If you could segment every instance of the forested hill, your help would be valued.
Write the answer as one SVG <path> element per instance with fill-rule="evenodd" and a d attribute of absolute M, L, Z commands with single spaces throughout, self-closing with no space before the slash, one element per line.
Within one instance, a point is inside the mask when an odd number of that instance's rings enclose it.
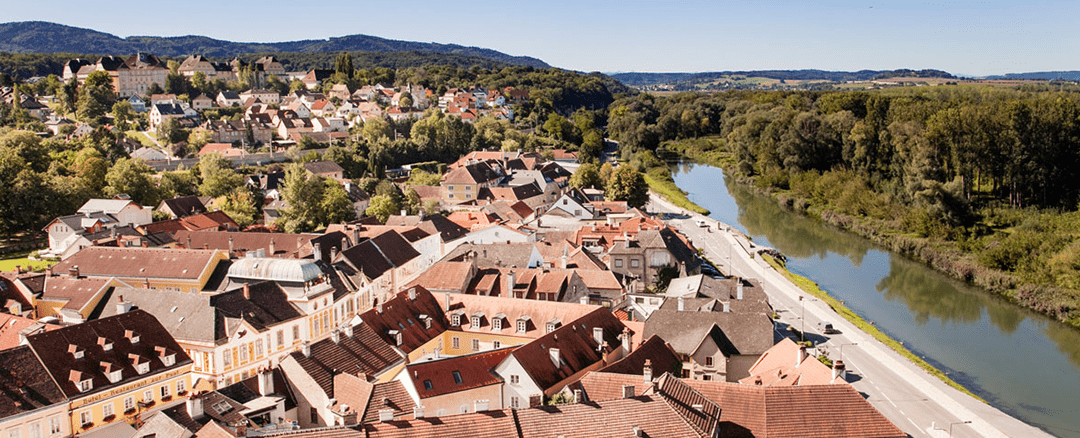
<path fill-rule="evenodd" d="M 669 84 L 710 81 L 725 77 L 736 76 L 757 77 L 771 79 L 791 81 L 813 80 L 842 81 L 868 80 L 900 76 L 909 77 L 923 77 L 956 78 L 952 74 L 938 70 L 912 70 L 908 69 L 888 70 L 862 70 L 854 72 L 818 70 L 809 69 L 805 70 L 770 70 L 748 71 L 733 71 L 690 73 L 615 73 L 609 75 L 629 86 L 643 86 L 661 84 Z"/>
<path fill-rule="evenodd" d="M 508 64 L 546 68 L 548 64 L 538 59 L 525 56 L 514 56 L 489 49 L 448 44 L 428 43 L 392 40 L 366 35 L 352 35 L 321 40 L 308 40 L 272 43 L 241 43 L 214 39 L 202 36 L 161 37 L 147 36 L 135 36 L 124 38 L 94 30 L 74 27 L 48 22 L 11 22 L 0 24 L 0 52 L 25 53 L 75 53 L 101 55 L 108 54 L 118 55 L 145 52 L 168 57 L 179 57 L 195 54 L 222 57 L 229 57 L 243 54 L 273 52 L 302 52 L 306 53 L 354 51 L 373 52 L 431 52 L 480 57 Z"/>
<path fill-rule="evenodd" d="M 984 78 L 990 80 L 1068 80 L 1072 81 L 1076 80 L 1080 80 L 1080 71 L 1051 71 L 1049 72 L 1011 73 L 1003 75 L 991 76 Z"/>

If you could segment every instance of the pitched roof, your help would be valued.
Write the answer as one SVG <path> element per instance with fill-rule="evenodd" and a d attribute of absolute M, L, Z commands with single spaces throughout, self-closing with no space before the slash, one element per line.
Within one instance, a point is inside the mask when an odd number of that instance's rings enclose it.
<path fill-rule="evenodd" d="M 675 352 L 671 350 L 663 339 L 657 336 L 651 336 L 644 342 L 630 353 L 612 364 L 600 369 L 600 372 L 624 374 L 639 376 L 643 374 L 645 362 L 649 361 L 652 371 L 652 375 L 659 375 L 665 372 L 674 372 L 681 367 L 682 363 Z"/>
<path fill-rule="evenodd" d="M 187 246 L 190 239 L 190 248 L 204 248 L 216 250 L 227 250 L 231 247 L 236 254 L 251 252 L 260 249 L 265 249 L 268 257 L 297 258 L 305 258 L 312 254 L 311 241 L 323 235 L 316 234 L 297 234 L 219 231 L 215 230 L 204 230 L 196 231 L 180 230 L 175 233 L 175 240 L 181 244 Z M 325 254 L 330 252 L 330 247 L 321 247 Z M 340 239 L 334 246 L 340 248 Z M 272 245 L 274 249 L 273 255 L 269 250 Z"/>
<path fill-rule="evenodd" d="M 0 420 L 26 412 L 60 403 L 66 403 L 65 395 L 50 376 L 46 368 L 34 353 L 29 346 L 17 346 L 0 351 L 0 363 L 4 364 L 0 372 Z"/>
<path fill-rule="evenodd" d="M 75 278 L 67 276 L 52 276 L 46 278 L 44 290 L 40 300 L 64 302 L 63 308 L 75 311 L 81 311 L 93 299 L 100 296 L 110 283 L 111 278 Z"/>
<path fill-rule="evenodd" d="M 769 386 L 820 385 L 832 384 L 832 370 L 814 357 L 806 354 L 805 350 L 790 339 L 785 337 L 778 343 L 764 353 L 749 370 L 749 376 L 738 382 L 744 384 L 759 384 Z"/>
<path fill-rule="evenodd" d="M 533 251 L 537 251 L 533 242 L 523 242 L 519 243 L 502 243 L 482 244 L 466 243 L 458 246 L 448 254 L 444 256 L 442 260 L 464 260 L 467 254 L 473 253 L 478 267 L 508 267 L 525 268 L 529 266 Z"/>
<path fill-rule="evenodd" d="M 709 436 L 695 429 L 667 402 L 660 396 L 640 396 L 595 402 L 575 403 L 551 406 L 544 406 L 516 411 L 521 431 L 521 436 L 525 438 L 562 436 L 567 437 L 633 437 L 637 436 L 660 437 L 700 437 Z M 643 431 L 641 435 L 636 434 L 635 428 Z"/>
<path fill-rule="evenodd" d="M 436 291 L 451 290 L 462 294 L 467 288 L 474 275 L 475 266 L 469 262 L 441 261 L 436 263 L 421 273 L 410 285 L 419 285 L 424 287 L 429 290 Z"/>
<path fill-rule="evenodd" d="M 101 212 L 108 214 L 116 214 L 122 210 L 130 204 L 139 205 L 131 200 L 105 199 L 90 199 L 77 210 L 78 213 Z"/>
<path fill-rule="evenodd" d="M 450 313 L 459 313 L 469 316 L 479 313 L 484 315 L 480 327 L 472 327 L 471 318 L 463 318 L 459 330 L 466 332 L 496 334 L 537 339 L 547 334 L 546 323 L 553 321 L 558 321 L 557 327 L 573 323 L 592 314 L 597 310 L 597 306 L 551 301 L 525 300 L 526 299 L 463 294 L 446 294 L 435 297 L 443 307 L 447 308 L 446 301 L 449 297 L 450 303 L 448 307 Z M 502 315 L 501 330 L 494 330 L 491 321 L 497 315 Z M 526 320 L 526 332 L 519 332 L 517 325 L 518 320 Z"/>
<path fill-rule="evenodd" d="M 626 327 L 606 309 L 598 307 L 596 310 L 533 341 L 520 347 L 512 353 L 525 371 L 539 387 L 547 393 L 559 389 L 556 385 L 568 378 L 601 360 L 604 356 L 600 351 L 600 346 L 593 338 L 593 330 L 598 327 L 602 329 L 602 341 L 607 342 L 609 346 L 616 348 L 621 345 L 620 336 Z M 551 348 L 558 348 L 560 363 L 556 365 L 552 359 Z"/>
<path fill-rule="evenodd" d="M 445 217 L 440 215 L 434 215 L 422 217 L 418 216 L 407 216 L 391 215 L 385 223 L 389 226 L 406 226 L 417 227 L 431 234 L 440 234 L 443 242 L 447 242 L 455 240 L 468 234 L 469 230 L 462 227 L 449 220 Z"/>
<path fill-rule="evenodd" d="M 149 375 L 190 366 L 190 358 L 162 325 L 150 314 L 144 311 L 136 310 L 119 315 L 93 320 L 83 323 L 29 336 L 28 341 L 61 389 L 68 397 L 79 397 L 129 383 L 134 380 L 144 378 L 135 369 L 132 357 L 149 362 Z M 122 371 L 122 379 L 115 383 L 109 381 L 103 368 L 105 364 Z M 160 359 L 161 351 L 174 355 L 175 361 L 172 365 L 167 365 Z M 92 380 L 92 389 L 84 393 L 78 387 L 79 380 Z M 107 351 L 99 344 L 105 341 L 112 342 L 112 348 Z M 140 337 L 137 343 L 131 343 L 132 331 Z M 83 358 L 76 358 L 73 352 L 81 351 Z"/>
<path fill-rule="evenodd" d="M 205 206 L 198 196 L 185 196 L 169 199 L 162 200 L 162 207 L 166 208 L 172 213 L 180 217 L 191 215 L 204 213 L 207 211 Z"/>
<path fill-rule="evenodd" d="M 53 272 L 68 272 L 69 269 L 77 267 L 80 275 L 99 277 L 185 279 L 193 280 L 201 277 L 206 270 L 213 269 L 217 262 L 218 251 L 210 250 L 116 247 L 95 247 L 84 248 L 53 267 Z"/>
<path fill-rule="evenodd" d="M 481 162 L 467 165 L 460 168 L 453 169 L 442 176 L 442 184 L 480 184 L 490 182 L 502 178 L 504 175 L 501 168 L 497 165 L 494 166 L 488 162 Z"/>
<path fill-rule="evenodd" d="M 773 323 L 767 314 L 747 314 L 728 312 L 719 312 L 677 311 L 660 309 L 653 312 L 645 322 L 645 336 L 658 335 L 670 344 L 675 351 L 681 354 L 688 354 L 694 352 L 707 336 L 712 338 L 726 355 L 754 355 L 763 353 L 773 345 Z"/>
<path fill-rule="evenodd" d="M 411 378 L 419 396 L 422 399 L 499 384 L 503 381 L 493 370 L 514 350 L 514 346 L 485 352 L 434 360 L 415 362 L 406 366 L 406 375 Z"/>
<path fill-rule="evenodd" d="M 350 371 L 373 375 L 402 360 L 402 356 L 379 336 L 367 324 L 360 324 L 353 327 L 353 337 L 341 335 L 337 344 L 328 338 L 310 345 L 310 357 L 306 357 L 300 352 L 292 352 L 291 356 L 330 398 L 334 397 L 334 375 L 341 372 Z"/>
<path fill-rule="evenodd" d="M 372 279 L 380 277 L 385 272 L 395 268 L 403 266 L 420 255 L 407 240 L 394 230 L 387 230 L 378 235 L 346 249 L 341 252 L 339 258 L 333 261 L 346 261 L 356 269 L 360 270 L 367 278 Z"/>
<path fill-rule="evenodd" d="M 437 336 L 447 329 L 448 322 L 439 303 L 428 290 L 420 286 L 415 286 L 399 293 L 385 303 L 369 310 L 360 315 L 363 325 L 368 327 L 385 342 L 398 348 L 406 353 L 413 351 Z M 426 316 L 431 322 L 429 327 L 420 316 Z M 397 336 L 393 332 L 401 336 L 401 344 L 397 344 Z M 415 298 L 410 298 L 411 293 Z"/>
<path fill-rule="evenodd" d="M 593 402 L 623 398 L 624 386 L 634 386 L 634 395 L 638 396 L 655 393 L 651 390 L 652 379 L 646 380 L 643 375 L 612 373 L 601 371 L 590 371 L 585 374 L 573 387 L 584 391 L 587 399 Z"/>
<path fill-rule="evenodd" d="M 343 172 L 343 167 L 332 161 L 315 161 L 313 162 L 306 162 L 302 164 L 308 171 L 314 174 L 338 173 Z"/>
<path fill-rule="evenodd" d="M 498 410 L 475 413 L 434 417 L 427 417 L 413 420 L 370 423 L 363 424 L 360 428 L 367 438 L 421 438 L 436 437 L 477 436 L 489 438 L 519 438 L 515 416 L 516 412 L 512 410 Z"/>
<path fill-rule="evenodd" d="M 18 346 L 21 342 L 20 340 L 21 336 L 38 333 L 43 331 L 54 330 L 61 327 L 57 325 L 43 323 L 32 319 L 4 313 L 0 313 L 0 351 Z"/>

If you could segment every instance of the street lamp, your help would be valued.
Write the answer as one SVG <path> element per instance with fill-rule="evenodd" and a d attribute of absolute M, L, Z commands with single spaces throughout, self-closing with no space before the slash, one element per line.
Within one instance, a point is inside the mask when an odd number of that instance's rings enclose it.
<path fill-rule="evenodd" d="M 805 341 L 805 301 L 804 296 L 800 295 L 798 298 L 800 302 L 801 308 L 801 317 L 800 315 L 801 322 L 801 326 L 800 333 L 801 341 Z M 818 301 L 815 299 L 810 299 L 810 301 Z"/>
<path fill-rule="evenodd" d="M 973 422 L 970 420 L 966 420 L 966 421 L 950 423 L 949 432 L 949 437 L 951 438 L 952 436 L 952 430 L 954 425 L 959 424 L 969 424 Z"/>
<path fill-rule="evenodd" d="M 857 343 L 844 343 L 839 345 L 839 352 L 840 350 L 839 356 L 839 360 L 842 360 L 843 354 L 843 347 L 846 345 L 850 345 L 854 346 L 859 344 Z"/>

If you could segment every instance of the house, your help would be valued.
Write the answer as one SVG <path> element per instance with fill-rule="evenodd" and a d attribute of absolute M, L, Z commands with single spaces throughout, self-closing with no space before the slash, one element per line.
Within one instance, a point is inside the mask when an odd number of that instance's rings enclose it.
<path fill-rule="evenodd" d="M 52 324 L 40 322 L 33 319 L 15 314 L 10 314 L 0 313 L 0 327 L 4 327 L 0 332 L 0 350 L 5 350 L 14 348 L 24 343 L 25 336 L 59 328 L 61 326 Z"/>
<path fill-rule="evenodd" d="M 579 220 L 590 220 L 595 219 L 597 215 L 593 205 L 592 205 L 587 197 L 580 189 L 573 188 L 568 190 L 558 199 L 551 205 L 551 210 L 560 209 L 567 213 L 572 217 Z"/>
<path fill-rule="evenodd" d="M 200 388 L 221 388 L 246 379 L 254 375 L 270 361 L 280 360 L 289 354 L 302 343 L 313 341 L 306 314 L 289 300 L 289 296 L 280 286 L 268 280 L 243 286 L 212 296 L 175 291 L 125 287 L 118 287 L 112 294 L 114 303 L 104 307 L 101 316 L 106 317 L 136 310 L 142 310 L 154 316 L 194 361 L 191 369 L 193 382 L 200 382 Z"/>
<path fill-rule="evenodd" d="M 234 157 L 242 157 L 246 152 L 241 148 L 234 147 L 232 143 L 206 143 L 200 150 L 197 155 L 201 157 L 208 154 L 218 154 L 225 158 Z"/>
<path fill-rule="evenodd" d="M 523 243 L 501 243 L 481 244 L 463 243 L 454 247 L 442 260 L 450 260 L 461 261 L 469 257 L 476 260 L 476 265 L 480 267 L 499 267 L 534 268 L 542 266 L 545 261 L 533 241 Z"/>
<path fill-rule="evenodd" d="M 343 168 L 339 165 L 332 161 L 315 161 L 313 162 L 307 162 L 303 163 L 304 168 L 316 176 L 333 179 L 339 181 L 343 180 Z"/>
<path fill-rule="evenodd" d="M 334 415 L 332 424 L 342 426 L 354 426 L 359 423 L 370 423 L 379 421 L 389 414 L 390 418 L 406 418 L 411 416 L 417 406 L 406 390 L 401 381 L 395 380 L 384 382 L 370 382 L 366 380 L 367 376 L 362 372 L 357 374 L 341 373 L 333 376 L 333 381 L 335 398 L 330 410 Z"/>
<path fill-rule="evenodd" d="M 303 428 L 333 425 L 338 417 L 333 411 L 331 400 L 337 398 L 335 378 L 343 370 L 348 370 L 356 375 L 377 377 L 404 363 L 403 355 L 384 340 L 366 324 L 352 325 L 347 324 L 331 338 L 308 344 L 301 344 L 301 351 L 294 351 L 278 363 L 286 381 L 296 397 L 298 423 Z"/>
<path fill-rule="evenodd" d="M 336 97 L 342 101 L 348 101 L 351 97 L 352 94 L 346 84 L 334 84 L 328 94 L 329 97 Z"/>
<path fill-rule="evenodd" d="M 149 118 L 151 130 L 156 132 L 159 126 L 168 120 L 173 120 L 196 117 L 198 113 L 190 107 L 174 103 L 159 103 L 151 106 Z"/>
<path fill-rule="evenodd" d="M 71 271 L 66 275 L 46 277 L 42 293 L 35 301 L 35 309 L 39 318 L 54 317 L 66 324 L 77 324 L 89 320 L 96 309 L 114 288 L 127 286 L 127 284 L 114 278 L 90 278 L 79 276 L 77 271 Z"/>
<path fill-rule="evenodd" d="M 202 290 L 214 272 L 219 262 L 228 259 L 228 255 L 225 251 L 192 249 L 182 249 L 111 247 L 87 247 L 59 263 L 53 267 L 54 276 L 58 273 L 68 273 L 74 277 L 107 278 L 113 277 L 127 284 L 144 286 L 149 288 L 171 290 L 196 293 Z"/>
<path fill-rule="evenodd" d="M 271 142 L 274 134 L 274 129 L 266 123 L 256 120 L 209 120 L 201 126 L 205 129 L 211 131 L 211 141 L 218 143 L 260 143 L 265 144 Z"/>
<path fill-rule="evenodd" d="M 661 269 L 674 269 L 691 275 L 699 273 L 701 262 L 696 256 L 696 252 L 678 232 L 669 227 L 656 227 L 649 229 L 642 229 L 635 235 L 628 234 L 623 238 L 615 241 L 607 252 L 609 267 L 615 273 L 637 279 L 648 285 L 655 284 Z"/>
<path fill-rule="evenodd" d="M 526 243 L 535 242 L 536 238 L 534 234 L 528 233 L 502 225 L 495 224 L 484 228 L 475 229 L 461 239 L 461 243 L 468 243 L 478 245 L 501 243 Z"/>
<path fill-rule="evenodd" d="M 46 256 L 56 256 L 69 255 L 81 248 L 75 244 L 84 236 L 92 235 L 115 228 L 131 225 L 136 226 L 152 223 L 152 209 L 140 205 L 128 199 L 90 199 L 78 210 L 77 214 L 58 217 L 48 224 L 44 229 L 49 235 L 49 250 Z M 82 246 L 90 246 L 85 242 Z"/>
<path fill-rule="evenodd" d="M 326 99 L 320 99 L 311 103 L 310 107 L 311 113 L 313 117 L 322 117 L 333 114 L 337 107 L 333 103 Z"/>
<path fill-rule="evenodd" d="M 301 80 L 309 91 L 321 85 L 322 81 L 329 78 L 334 74 L 334 70 L 314 69 L 308 72 Z"/>
<path fill-rule="evenodd" d="M 499 165 L 486 162 L 478 162 L 451 170 L 442 176 L 440 183 L 444 193 L 444 202 L 451 204 L 465 202 L 477 199 L 481 188 L 494 186 L 505 176 L 505 172 Z"/>
<path fill-rule="evenodd" d="M 83 434 L 93 431 L 123 430 L 127 425 L 126 420 L 147 410 L 160 408 L 175 403 L 174 397 L 183 397 L 192 387 L 190 376 L 192 360 L 158 321 L 148 313 L 138 310 L 29 336 L 26 340 L 69 402 L 72 427 L 63 434 Z M 113 428 L 116 423 L 122 428 Z"/>
<path fill-rule="evenodd" d="M 171 219 L 175 219 L 193 215 L 202 214 L 208 212 L 204 203 L 198 196 L 191 196 L 175 197 L 170 199 L 162 200 L 155 211 L 159 211 L 169 214 Z"/>
<path fill-rule="evenodd" d="M 645 320 L 654 311 L 661 308 L 677 311 L 678 298 L 682 298 L 684 309 L 701 309 L 709 311 L 726 308 L 731 312 L 740 313 L 754 313 L 771 315 L 773 311 L 763 290 L 759 280 L 736 277 L 719 279 L 699 274 L 672 279 L 667 288 L 662 294 L 655 294 L 644 291 L 633 291 L 628 294 L 626 308 L 631 310 L 636 319 Z"/>
<path fill-rule="evenodd" d="M 405 238 L 395 231 L 389 230 L 341 251 L 331 262 L 347 268 L 354 278 L 353 283 L 360 289 L 356 292 L 364 309 L 387 301 L 399 287 L 413 280 L 426 266 L 420 253 L 413 248 Z"/>
<path fill-rule="evenodd" d="M 749 369 L 749 376 L 740 380 L 739 384 L 750 385 L 781 386 L 795 386 L 822 385 L 846 383 L 846 373 L 841 359 L 836 361 L 832 370 L 813 356 L 808 354 L 805 346 L 799 345 L 786 337 L 767 350 Z"/>
<path fill-rule="evenodd" d="M 252 89 L 240 93 L 239 98 L 244 101 L 246 101 L 253 98 L 266 105 L 273 105 L 280 104 L 281 100 L 281 95 L 275 91 L 264 89 Z"/>
<path fill-rule="evenodd" d="M 206 94 L 201 92 L 200 94 L 192 98 L 191 103 L 192 108 L 196 110 L 201 110 L 211 108 L 215 105 L 215 100 Z"/>
<path fill-rule="evenodd" d="M 227 107 L 238 106 L 241 104 L 242 100 L 239 95 L 235 92 L 225 90 L 227 91 L 220 91 L 216 97 L 215 101 L 219 107 Z"/>
<path fill-rule="evenodd" d="M 14 346 L 0 350 L 0 363 L 4 364 L 4 372 L 0 373 L 0 427 L 8 437 L 41 437 L 70 436 L 72 432 L 70 419 L 68 398 L 53 379 L 48 370 L 29 345 L 19 346 L 17 342 Z"/>
<path fill-rule="evenodd" d="M 74 126 L 75 122 L 70 120 L 66 118 L 58 117 L 51 117 L 45 121 L 45 125 L 48 130 L 54 135 L 60 135 L 60 131 L 65 126 Z"/>
<path fill-rule="evenodd" d="M 489 351 L 452 357 L 438 357 L 411 363 L 399 372 L 394 381 L 401 383 L 416 406 L 422 406 L 426 416 L 439 417 L 450 415 L 503 409 L 501 396 L 504 380 L 492 370 L 513 351 L 514 347 L 507 347 Z"/>
<path fill-rule="evenodd" d="M 138 230 L 145 236 L 168 236 L 167 240 L 171 240 L 176 233 L 181 230 L 195 231 L 210 230 L 238 230 L 240 226 L 222 211 L 213 211 L 207 213 L 199 214 L 171 220 L 167 220 L 155 222 L 138 227 Z"/>
<path fill-rule="evenodd" d="M 168 156 L 156 148 L 140 147 L 131 153 L 131 158 L 136 159 L 141 159 L 147 161 L 158 161 L 167 160 Z"/>
<path fill-rule="evenodd" d="M 769 315 L 762 314 L 688 310 L 684 309 L 675 310 L 660 309 L 653 312 L 645 322 L 644 337 L 656 335 L 666 340 L 683 361 L 682 377 L 695 380 L 718 380 L 734 382 L 749 376 L 749 370 L 762 354 L 774 344 L 773 323 Z"/>

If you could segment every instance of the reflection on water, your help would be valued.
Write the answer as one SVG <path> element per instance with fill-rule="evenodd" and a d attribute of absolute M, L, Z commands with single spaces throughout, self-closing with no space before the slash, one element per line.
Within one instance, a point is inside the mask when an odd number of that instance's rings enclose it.
<path fill-rule="evenodd" d="M 878 248 L 864 239 L 780 208 L 773 200 L 753 194 L 748 188 L 726 180 L 719 168 L 681 163 L 674 168 L 675 183 L 689 193 L 688 198 L 711 211 L 712 217 L 740 229 L 761 244 L 777 248 L 788 257 L 788 268 L 813 280 L 865 318 L 936 365 L 951 373 L 957 380 L 1004 411 L 1056 435 L 1080 437 L 1080 333 L 1053 320 L 1015 306 L 971 286 L 948 277 L 911 260 Z"/>

